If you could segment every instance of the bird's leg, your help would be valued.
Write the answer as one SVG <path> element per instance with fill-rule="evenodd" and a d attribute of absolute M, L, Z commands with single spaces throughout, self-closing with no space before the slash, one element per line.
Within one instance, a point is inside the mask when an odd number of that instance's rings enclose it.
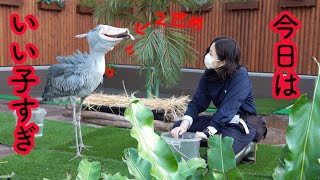
<path fill-rule="evenodd" d="M 79 136 L 80 140 L 79 149 L 81 154 L 82 148 L 87 149 L 91 146 L 85 146 L 83 143 L 81 128 L 81 123 L 80 125 L 81 118 L 82 104 L 85 98 L 81 98 L 80 103 L 77 114 L 77 120 L 79 131 Z"/>
<path fill-rule="evenodd" d="M 73 107 L 73 122 L 75 134 L 76 140 L 76 156 L 70 160 L 70 161 L 78 157 L 82 157 L 82 155 L 80 154 L 78 142 L 78 132 L 77 128 L 78 124 L 76 118 L 76 99 L 74 97 L 70 97 L 71 102 Z"/>

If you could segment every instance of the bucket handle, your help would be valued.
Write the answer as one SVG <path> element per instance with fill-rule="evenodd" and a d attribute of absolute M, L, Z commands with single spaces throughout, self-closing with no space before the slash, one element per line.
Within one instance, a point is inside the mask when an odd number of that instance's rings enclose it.
<path fill-rule="evenodd" d="M 174 141 L 170 142 L 172 144 L 170 145 L 174 145 L 172 147 L 178 152 L 180 152 L 178 153 L 189 160 L 192 158 L 190 158 L 184 154 L 180 151 L 179 151 L 181 143 L 179 142 L 175 142 Z M 176 144 L 179 148 L 178 150 L 175 146 Z"/>

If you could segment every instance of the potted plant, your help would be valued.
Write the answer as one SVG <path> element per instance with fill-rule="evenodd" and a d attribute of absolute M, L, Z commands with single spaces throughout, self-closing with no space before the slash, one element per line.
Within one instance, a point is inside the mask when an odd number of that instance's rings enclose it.
<path fill-rule="evenodd" d="M 279 4 L 280 8 L 297 7 L 312 7 L 316 6 L 316 0 L 283 0 L 279 1 Z"/>
<path fill-rule="evenodd" d="M 23 0 L 0 0 L 0 5 L 4 5 L 18 7 L 23 6 L 24 2 Z"/>
<path fill-rule="evenodd" d="M 38 2 L 38 8 L 40 9 L 49 10 L 60 11 L 64 9 L 65 7 L 65 0 L 41 0 L 39 1 Z"/>
<path fill-rule="evenodd" d="M 198 6 L 194 7 L 185 7 L 185 12 L 189 13 L 192 12 L 207 12 L 211 10 L 213 6 L 214 0 L 197 0 L 198 2 Z"/>
<path fill-rule="evenodd" d="M 226 9 L 229 10 L 252 10 L 259 9 L 259 0 L 227 0 L 226 3 Z"/>
<path fill-rule="evenodd" d="M 77 10 L 76 8 L 77 13 L 84 14 L 92 14 L 94 11 L 95 5 L 96 7 L 96 1 L 94 0 L 82 0 L 77 6 Z"/>

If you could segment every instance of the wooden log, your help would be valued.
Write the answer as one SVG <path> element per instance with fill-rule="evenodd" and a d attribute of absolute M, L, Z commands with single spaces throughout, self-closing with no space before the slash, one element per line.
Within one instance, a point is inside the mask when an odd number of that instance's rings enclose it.
<path fill-rule="evenodd" d="M 126 121 L 124 117 L 119 115 L 115 115 L 113 114 L 100 112 L 90 111 L 82 111 L 81 113 L 81 117 L 84 118 L 102 119 L 115 120 L 115 121 L 117 120 L 121 120 Z M 73 113 L 72 111 L 65 111 L 64 113 L 63 111 L 63 116 L 68 117 L 72 117 Z"/>
<path fill-rule="evenodd" d="M 113 126 L 121 128 L 132 128 L 132 124 L 130 122 L 121 120 L 116 120 L 98 119 L 97 119 L 86 118 L 82 119 L 82 122 L 92 123 L 97 125 L 106 126 Z M 170 131 L 172 127 L 172 123 L 163 124 L 159 124 L 155 123 L 154 126 L 154 130 L 157 131 L 166 132 Z"/>
<path fill-rule="evenodd" d="M 82 111 L 81 115 L 83 123 L 89 121 L 93 123 L 93 122 L 97 122 L 93 124 L 104 125 L 113 125 L 118 127 L 122 126 L 121 127 L 131 128 L 132 127 L 124 124 L 130 123 L 129 124 L 131 125 L 131 123 L 126 120 L 123 116 L 106 113 L 98 112 L 86 111 Z M 154 126 L 155 130 L 160 131 L 170 131 L 173 126 L 173 123 L 169 123 L 157 120 L 154 120 Z M 73 115 L 72 111 L 66 111 L 61 114 L 66 117 L 72 117 Z M 107 121 L 108 122 L 103 122 L 103 121 Z"/>
<path fill-rule="evenodd" d="M 103 126 L 113 126 L 123 128 L 132 128 L 132 124 L 130 122 L 119 120 L 115 121 L 115 120 L 97 119 L 85 118 L 80 121 L 84 122 L 91 123 Z"/>
<path fill-rule="evenodd" d="M 126 107 L 115 107 L 103 106 L 91 105 L 89 111 L 97 112 L 110 113 L 108 114 L 122 115 L 122 117 L 125 111 Z M 164 110 L 162 109 L 160 110 L 152 110 L 152 111 L 154 115 L 157 120 L 162 120 L 167 122 L 171 122 L 174 120 L 174 116 L 172 112 L 168 112 L 164 117 Z M 66 109 L 72 109 L 72 107 L 71 106 Z M 86 107 L 82 107 L 85 109 L 86 109 Z"/>

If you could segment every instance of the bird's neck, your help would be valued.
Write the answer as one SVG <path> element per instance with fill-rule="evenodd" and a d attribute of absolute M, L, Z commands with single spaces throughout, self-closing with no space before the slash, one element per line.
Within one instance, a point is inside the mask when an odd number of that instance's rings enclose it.
<path fill-rule="evenodd" d="M 97 70 L 99 73 L 99 74 L 103 75 L 105 72 L 106 65 L 105 64 L 105 53 L 101 52 L 97 52 L 91 51 L 90 54 L 90 59 L 93 59 L 95 62 L 96 67 L 97 65 Z"/>

